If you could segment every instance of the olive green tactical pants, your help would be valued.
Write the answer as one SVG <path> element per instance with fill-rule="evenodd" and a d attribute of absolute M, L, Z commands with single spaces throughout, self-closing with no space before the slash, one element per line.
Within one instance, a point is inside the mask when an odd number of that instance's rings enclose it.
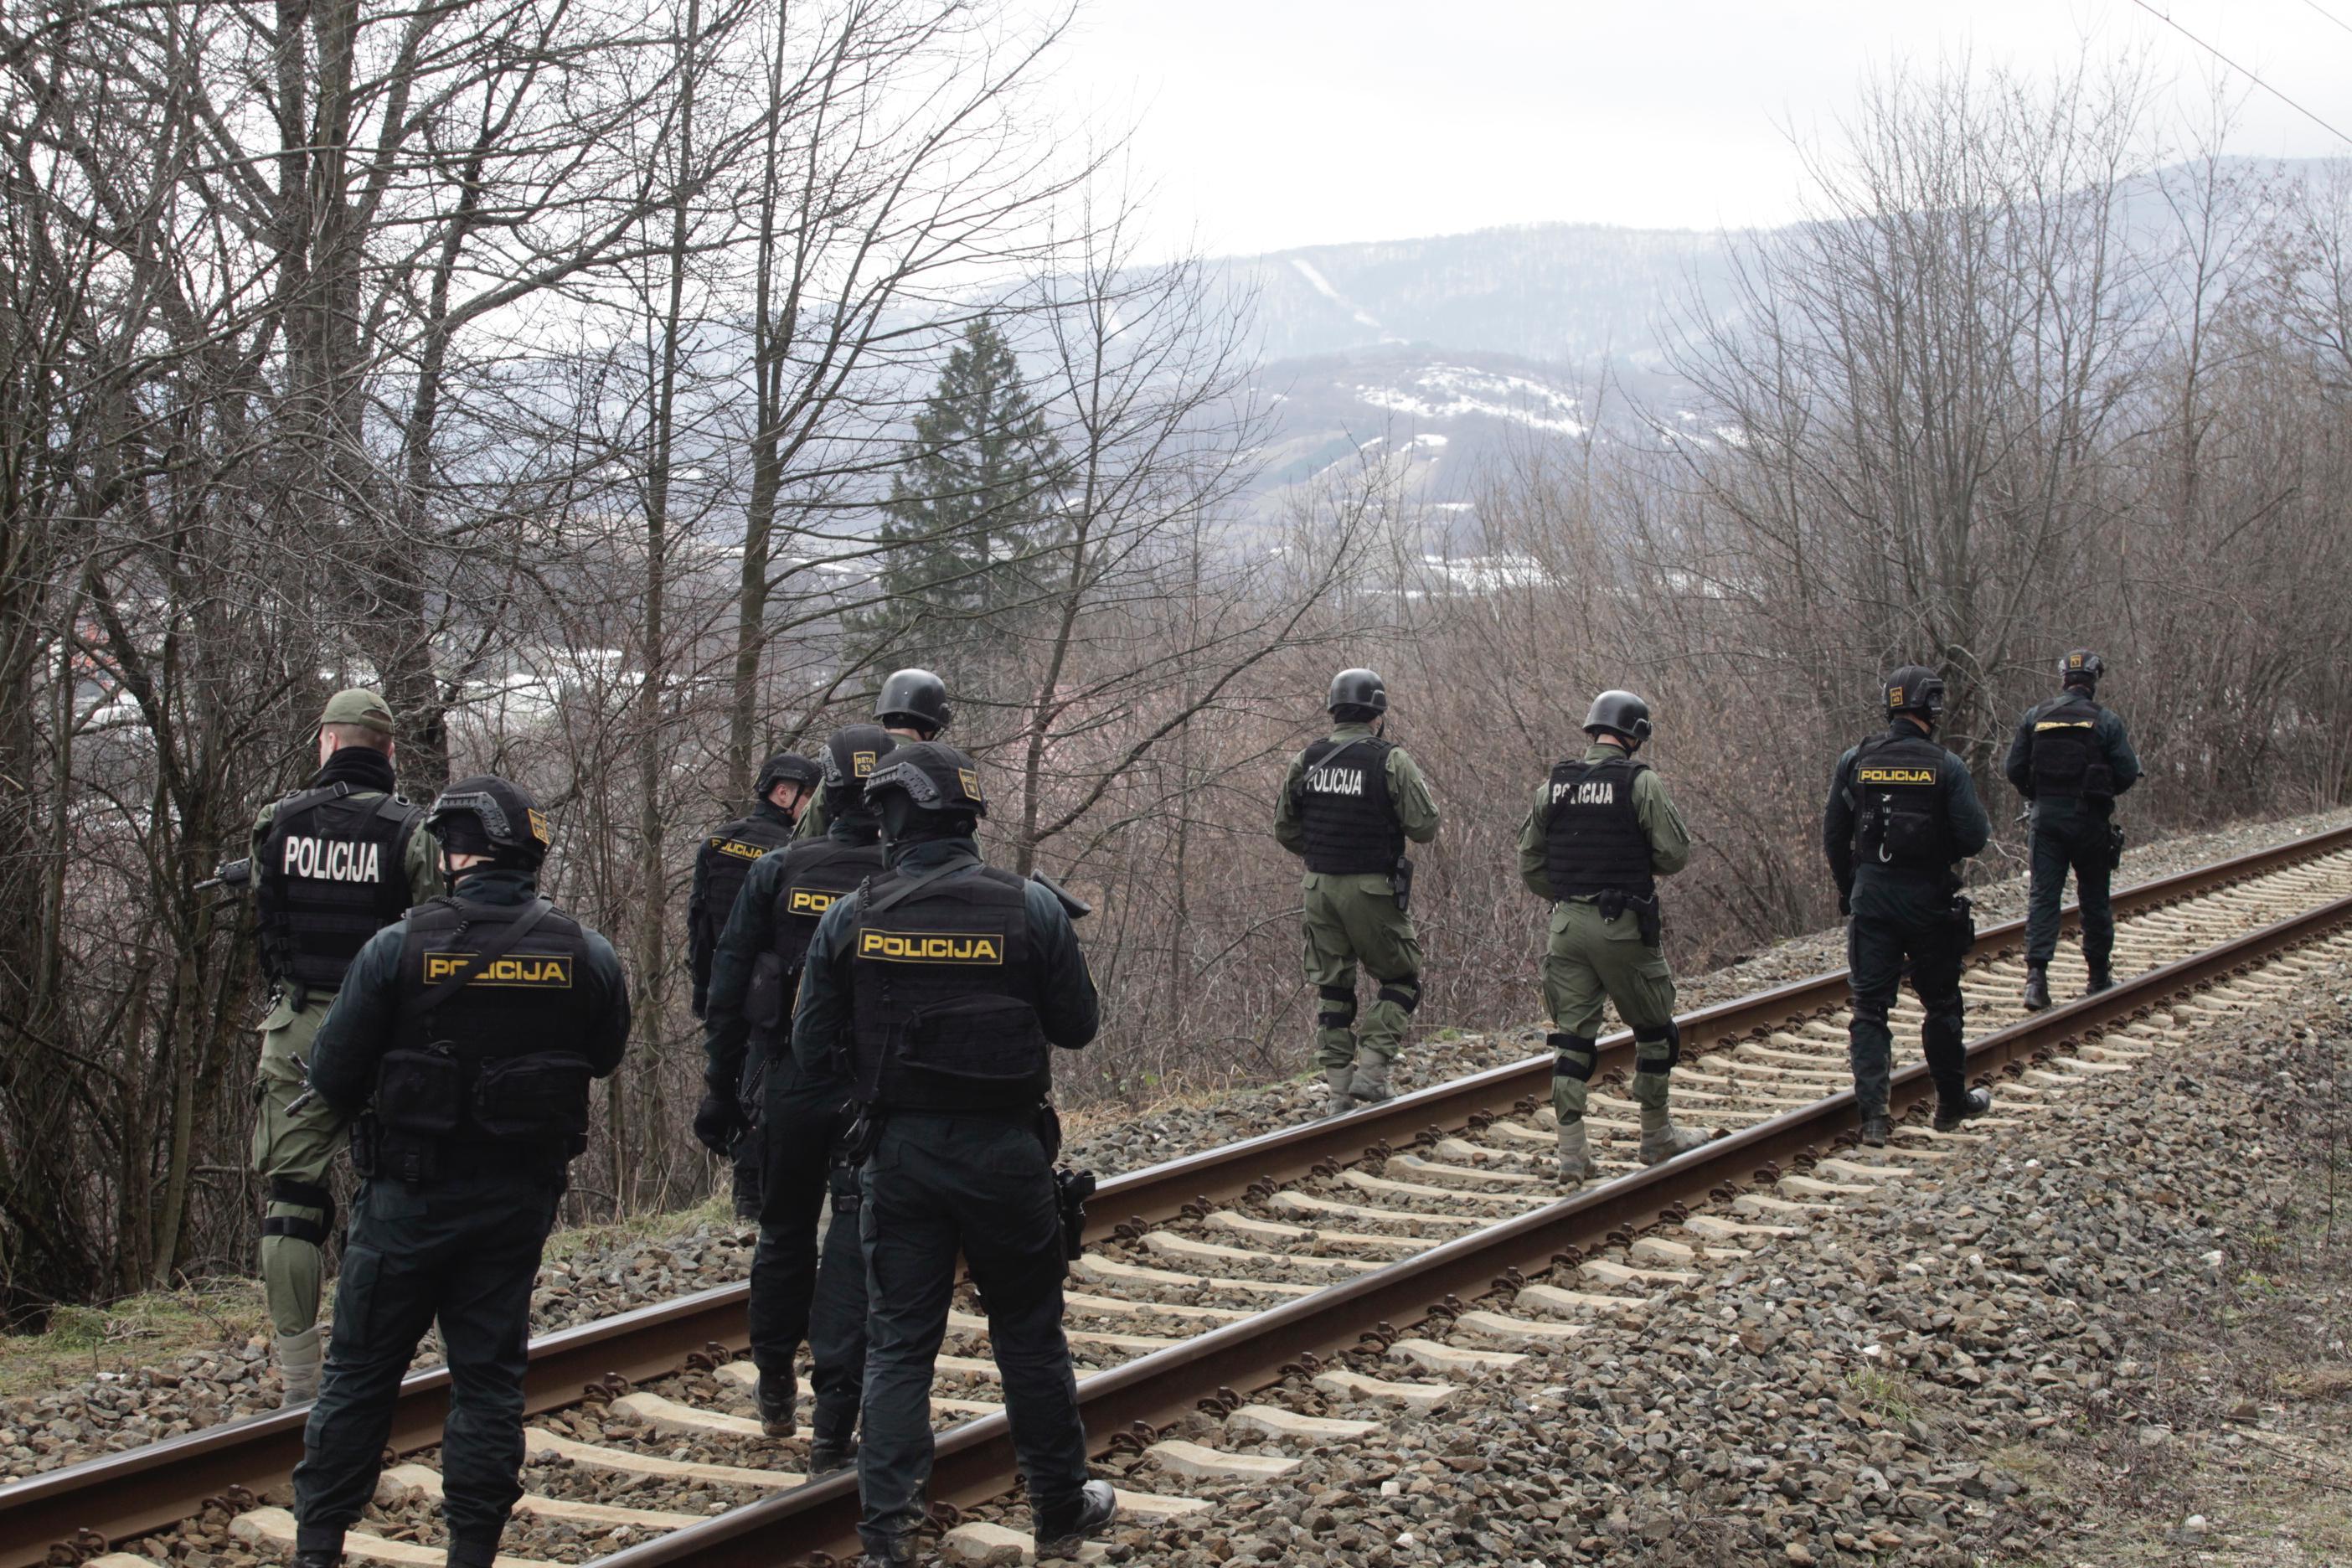
<path fill-rule="evenodd" d="M 1400 1054 L 1420 993 L 1421 953 L 1411 915 L 1398 909 L 1386 875 L 1335 875 L 1308 872 L 1302 882 L 1305 977 L 1321 993 L 1315 1062 L 1321 1069 L 1352 1065 L 1362 1055 L 1391 1062 Z M 1379 983 L 1379 993 L 1361 1019 L 1360 1042 L 1357 1031 L 1357 970 L 1360 964 Z"/>
<path fill-rule="evenodd" d="M 268 1310 L 277 1332 L 283 1337 L 305 1332 L 316 1323 L 323 1275 L 323 1245 L 333 1228 L 334 1212 L 330 1188 L 332 1164 L 347 1141 L 346 1126 L 317 1100 L 289 1116 L 287 1107 L 303 1092 L 303 1073 L 295 1058 L 308 1060 L 314 1037 L 333 999 L 331 994 L 310 996 L 299 1011 L 280 999 L 262 1023 L 262 1054 L 257 1079 L 257 1118 L 251 1150 L 253 1169 L 265 1180 L 267 1205 L 259 1258 Z"/>
<path fill-rule="evenodd" d="M 1556 1034 L 1551 1043 L 1557 1054 L 1553 1089 L 1554 1110 L 1565 1121 L 1584 1116 L 1605 1003 L 1613 1003 L 1622 1022 L 1635 1033 L 1637 1064 L 1630 1096 L 1639 1104 L 1663 1109 L 1667 1103 L 1668 1068 L 1674 1047 L 1675 984 L 1662 951 L 1641 942 L 1635 917 L 1630 911 L 1606 921 L 1591 900 L 1570 900 L 1553 905 L 1541 974 L 1545 1000 Z"/>

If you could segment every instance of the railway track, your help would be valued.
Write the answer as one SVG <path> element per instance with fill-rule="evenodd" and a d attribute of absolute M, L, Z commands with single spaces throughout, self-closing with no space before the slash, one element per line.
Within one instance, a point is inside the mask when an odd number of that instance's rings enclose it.
<path fill-rule="evenodd" d="M 1592 1314 L 1639 1311 L 1649 1293 L 1683 1285 L 1948 1152 L 1925 1126 L 1906 1122 L 1885 1151 L 1834 1152 L 1853 1120 L 1844 1050 L 1844 975 L 1833 973 L 1685 1016 L 1677 1116 L 1726 1134 L 1694 1154 L 1646 1170 L 1632 1160 L 1631 1037 L 1606 1038 L 1590 1117 L 1603 1178 L 1564 1199 L 1550 1176 L 1549 1058 L 1538 1058 L 1104 1182 L 1069 1288 L 1069 1321 L 1089 1432 L 1160 1494 L 1128 1493 L 1137 1512 L 1171 1514 L 1210 1506 L 1183 1491 L 1283 1472 L 1286 1450 L 1349 1440 L 1384 1420 L 1444 1401 L 1456 1382 L 1509 1367 L 1531 1347 L 1574 1337 Z M 855 1476 L 804 1479 L 788 1468 L 802 1446 L 761 1440 L 749 1412 L 743 1287 L 732 1285 L 536 1341 L 527 1388 L 532 1488 L 509 1545 L 572 1562 L 608 1546 L 611 1568 L 735 1568 L 855 1556 Z M 2175 1028 L 2209 1012 L 2245 1010 L 2293 980 L 2294 950 L 2352 925 L 2352 828 L 2201 868 L 2118 893 L 2117 989 L 2028 1017 L 2016 1001 L 2024 976 L 2017 921 L 1982 931 L 1967 971 L 1972 1077 L 2003 1072 L 1995 1118 L 1955 1137 L 1998 1136 L 2001 1123 L 2050 1115 L 2091 1078 L 2131 1070 Z M 257 1417 L 0 1487 L 0 1568 L 39 1563 L 129 1568 L 151 1560 L 116 1547 L 215 1509 L 255 1546 L 290 1540 L 290 1519 L 259 1500 L 299 1457 L 299 1411 Z M 953 1318 L 935 1415 L 941 1430 L 934 1484 L 950 1553 L 981 1560 L 1018 1540 L 953 1511 L 1004 1494 L 1013 1465 L 978 1312 Z M 446 1404 L 446 1374 L 436 1370 L 404 1384 L 390 1447 L 404 1458 L 430 1452 Z M 419 1509 L 437 1492 L 437 1475 L 412 1458 L 392 1472 L 383 1500 Z M 440 1553 L 414 1541 L 354 1535 L 353 1559 L 438 1564 Z M 1916 1062 L 1895 1083 L 1897 1115 L 1932 1093 Z M 2081 989 L 2080 958 L 2064 947 L 2051 976 L 2061 997 Z M 1895 1016 L 1901 1061 L 1920 1018 L 1907 995 Z M 1173 1422 L 1200 1436 L 1202 1410 L 1224 1446 L 1167 1435 Z"/>

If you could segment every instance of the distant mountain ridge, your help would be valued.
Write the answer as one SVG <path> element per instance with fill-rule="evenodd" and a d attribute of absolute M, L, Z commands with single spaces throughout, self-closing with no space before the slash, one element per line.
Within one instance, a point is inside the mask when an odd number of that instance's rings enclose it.
<path fill-rule="evenodd" d="M 1234 287 L 1254 297 L 1265 357 L 1272 362 L 1405 342 L 1502 353 L 1538 362 L 1580 365 L 1607 355 L 1654 367 L 1665 309 L 1695 280 L 1706 286 L 1721 280 L 1727 253 L 1723 236 L 1696 231 L 1634 229 L 1588 224 L 1556 224 L 1491 229 L 1410 240 L 1320 246 L 1216 262 Z"/>

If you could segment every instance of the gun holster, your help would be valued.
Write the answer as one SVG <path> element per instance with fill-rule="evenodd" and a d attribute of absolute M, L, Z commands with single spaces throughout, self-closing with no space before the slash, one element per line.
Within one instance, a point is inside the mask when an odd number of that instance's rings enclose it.
<path fill-rule="evenodd" d="M 1062 1249 L 1066 1259 L 1076 1261 L 1083 1252 L 1087 1201 L 1097 1190 L 1097 1179 L 1091 1173 L 1061 1166 L 1055 1171 L 1055 1198 L 1060 1215 Z"/>
<path fill-rule="evenodd" d="M 1399 912 L 1409 912 L 1415 866 L 1409 857 L 1400 854 L 1389 875 L 1389 883 Z"/>

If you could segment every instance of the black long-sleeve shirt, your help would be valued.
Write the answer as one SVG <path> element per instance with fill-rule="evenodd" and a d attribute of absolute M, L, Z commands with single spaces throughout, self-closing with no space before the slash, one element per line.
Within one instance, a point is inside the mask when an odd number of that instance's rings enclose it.
<path fill-rule="evenodd" d="M 343 1119 L 357 1115 L 373 1094 L 381 1058 L 394 1045 L 401 984 L 399 963 L 406 936 L 405 920 L 378 931 L 354 959 L 314 1040 L 308 1081 L 323 1103 Z M 608 1077 L 620 1064 L 632 1021 L 626 980 L 614 951 L 603 936 L 583 927 L 586 953 L 576 984 L 585 990 L 594 1025 L 586 1038 L 562 1043 L 586 1060 L 594 1077 Z M 493 905 L 520 905 L 537 897 L 535 880 L 528 872 L 478 868 L 460 875 L 456 892 L 467 900 Z"/>
<path fill-rule="evenodd" d="M 1850 894 L 1854 879 L 1853 841 L 1857 811 L 1853 771 L 1859 746 L 1846 750 L 1838 760 L 1823 816 L 1822 841 L 1825 856 L 1842 897 Z M 1989 842 L 1992 828 L 1964 762 L 1947 750 L 1939 764 L 1937 782 L 1956 849 L 1961 859 L 1978 855 Z M 1909 718 L 1898 717 L 1890 723 L 1891 733 L 1914 740 L 1924 734 Z"/>
<path fill-rule="evenodd" d="M 1033 881 L 1024 888 L 1030 961 L 1036 968 L 1037 1015 L 1045 1037 L 1055 1047 L 1076 1050 L 1090 1043 L 1099 1030 L 1099 999 L 1066 911 L 1050 890 Z M 857 900 L 855 895 L 836 900 L 823 919 L 806 953 L 793 1030 L 793 1053 L 802 1070 L 814 1076 L 834 1077 L 838 1052 L 845 1055 L 853 1025 L 853 986 L 849 934 L 856 918 Z M 970 838 L 922 840 L 892 852 L 892 868 L 914 874 L 953 864 L 980 864 L 977 845 Z"/>

